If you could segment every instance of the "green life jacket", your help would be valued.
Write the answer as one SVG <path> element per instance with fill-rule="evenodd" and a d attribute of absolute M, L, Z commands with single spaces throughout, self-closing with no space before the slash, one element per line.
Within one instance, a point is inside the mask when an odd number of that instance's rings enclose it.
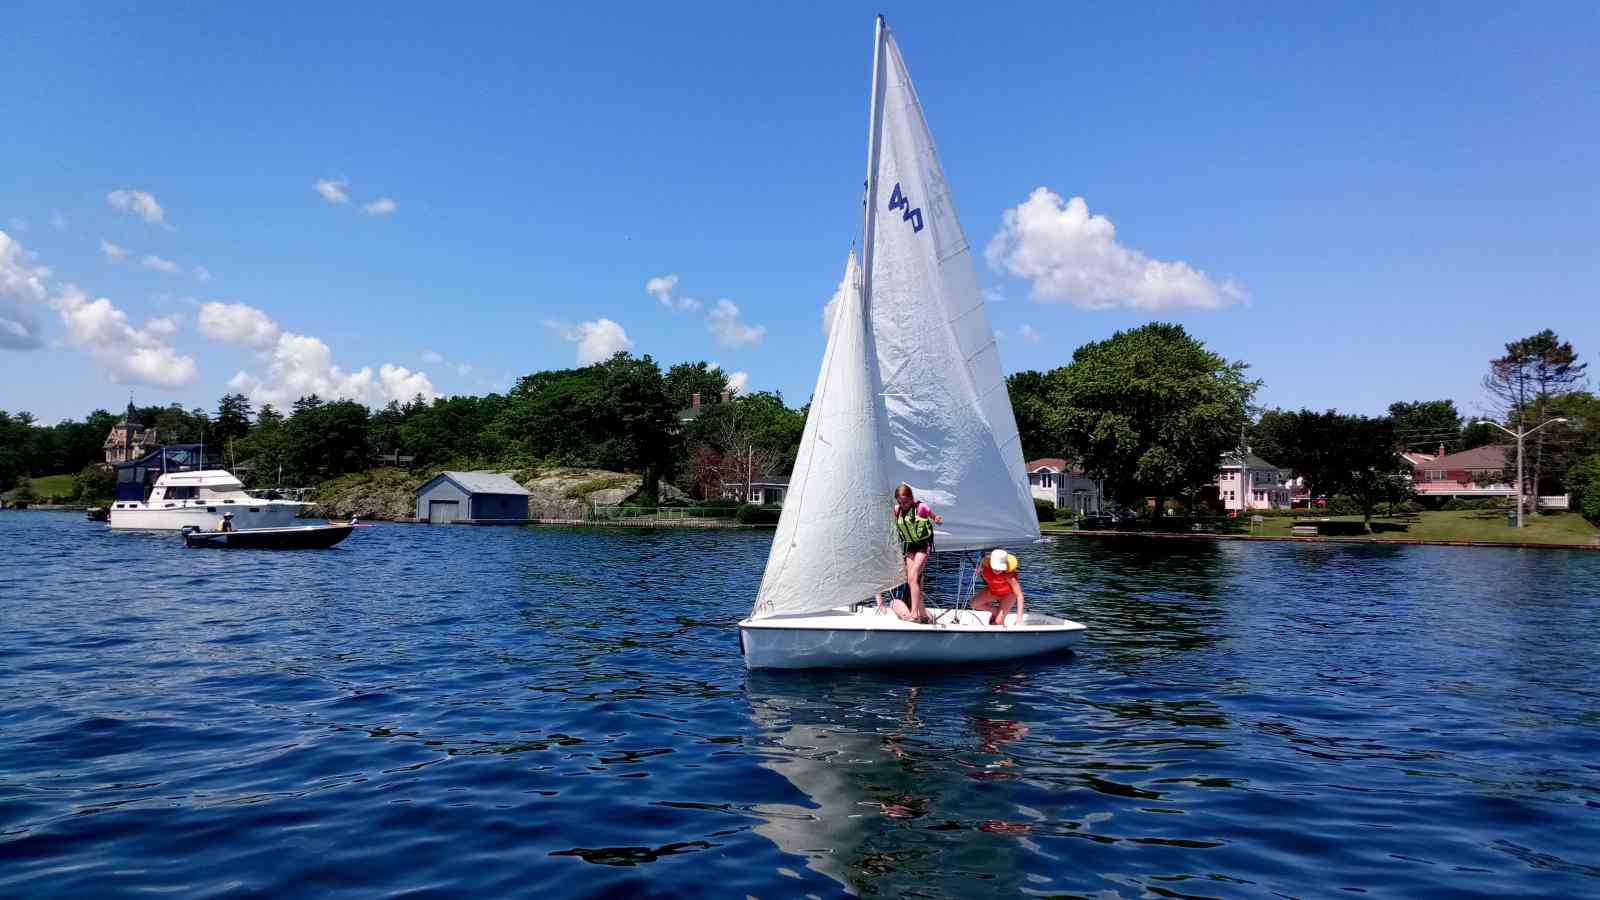
<path fill-rule="evenodd" d="M 933 535 L 933 524 L 930 518 L 918 517 L 916 505 L 896 515 L 895 527 L 901 542 L 908 545 L 930 539 Z"/>

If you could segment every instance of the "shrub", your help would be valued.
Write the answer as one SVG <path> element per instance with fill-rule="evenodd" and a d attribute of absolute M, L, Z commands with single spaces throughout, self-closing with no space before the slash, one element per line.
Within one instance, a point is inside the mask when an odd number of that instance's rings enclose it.
<path fill-rule="evenodd" d="M 1330 498 L 1324 510 L 1324 514 L 1338 516 L 1353 516 L 1363 514 L 1360 505 L 1354 498 L 1344 495 L 1338 495 Z"/>
<path fill-rule="evenodd" d="M 109 501 L 115 494 L 116 477 L 113 469 L 97 464 L 90 463 L 74 479 L 73 500 L 90 501 Z"/>
<path fill-rule="evenodd" d="M 1492 510 L 1499 509 L 1509 504 L 1498 498 L 1452 498 L 1441 507 L 1446 511 L 1459 511 Z"/>
<path fill-rule="evenodd" d="M 1038 498 L 1034 498 L 1033 502 L 1035 509 L 1037 521 L 1042 522 L 1051 522 L 1055 520 L 1056 516 L 1056 505 L 1051 501 Z"/>
<path fill-rule="evenodd" d="M 1573 489 L 1574 508 L 1591 524 L 1600 526 L 1600 454 L 1595 454 L 1575 465 L 1567 481 Z"/>
<path fill-rule="evenodd" d="M 753 525 L 762 525 L 777 524 L 781 512 L 782 506 L 759 506 L 751 504 L 744 504 L 739 507 L 735 517 L 738 524 Z"/>
<path fill-rule="evenodd" d="M 1421 503 L 1415 500 L 1408 500 L 1401 503 L 1396 506 L 1396 511 L 1402 514 L 1414 515 L 1423 512 L 1425 508 Z"/>

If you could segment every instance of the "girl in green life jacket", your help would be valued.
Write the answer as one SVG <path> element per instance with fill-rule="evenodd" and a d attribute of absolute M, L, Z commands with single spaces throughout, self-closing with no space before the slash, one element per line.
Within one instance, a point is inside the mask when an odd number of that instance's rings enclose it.
<path fill-rule="evenodd" d="M 907 585 L 910 596 L 910 616 L 913 621 L 926 622 L 930 621 L 926 611 L 921 579 L 934 543 L 933 527 L 944 521 L 928 505 L 917 501 L 910 486 L 904 482 L 895 488 L 893 513 L 895 530 L 902 544 Z"/>

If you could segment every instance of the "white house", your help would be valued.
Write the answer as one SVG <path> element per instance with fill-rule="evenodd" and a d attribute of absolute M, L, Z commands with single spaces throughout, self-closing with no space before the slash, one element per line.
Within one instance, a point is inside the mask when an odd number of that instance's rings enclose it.
<path fill-rule="evenodd" d="M 1073 510 L 1080 514 L 1098 513 L 1102 511 L 1102 483 L 1083 474 L 1082 470 L 1059 458 L 1045 458 L 1027 462 L 1026 467 L 1031 493 L 1034 498 L 1052 502 L 1059 508 Z"/>
<path fill-rule="evenodd" d="M 1218 498 L 1224 509 L 1231 511 L 1255 509 L 1281 509 L 1290 507 L 1291 472 L 1273 465 L 1247 450 L 1242 452 L 1236 451 L 1223 456 L 1215 482 L 1218 492 Z"/>

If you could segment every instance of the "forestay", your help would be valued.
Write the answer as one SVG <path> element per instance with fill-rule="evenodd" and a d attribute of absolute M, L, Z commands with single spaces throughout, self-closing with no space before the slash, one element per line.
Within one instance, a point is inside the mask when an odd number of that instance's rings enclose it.
<path fill-rule="evenodd" d="M 1037 539 L 1039 533 L 1016 424 L 968 246 L 926 120 L 893 35 L 880 23 L 875 65 L 867 219 L 864 254 L 865 294 L 885 407 L 883 444 L 890 447 L 876 499 L 897 482 L 909 483 L 945 520 L 935 539 L 939 551 L 987 548 Z M 881 513 L 873 517 L 877 527 L 887 528 Z"/>
<path fill-rule="evenodd" d="M 832 319 L 827 346 L 779 522 L 752 617 L 825 609 L 868 597 L 899 584 L 904 578 L 889 519 L 889 481 L 883 469 L 882 419 L 871 334 L 862 301 L 860 274 L 853 251 L 832 304 Z"/>

